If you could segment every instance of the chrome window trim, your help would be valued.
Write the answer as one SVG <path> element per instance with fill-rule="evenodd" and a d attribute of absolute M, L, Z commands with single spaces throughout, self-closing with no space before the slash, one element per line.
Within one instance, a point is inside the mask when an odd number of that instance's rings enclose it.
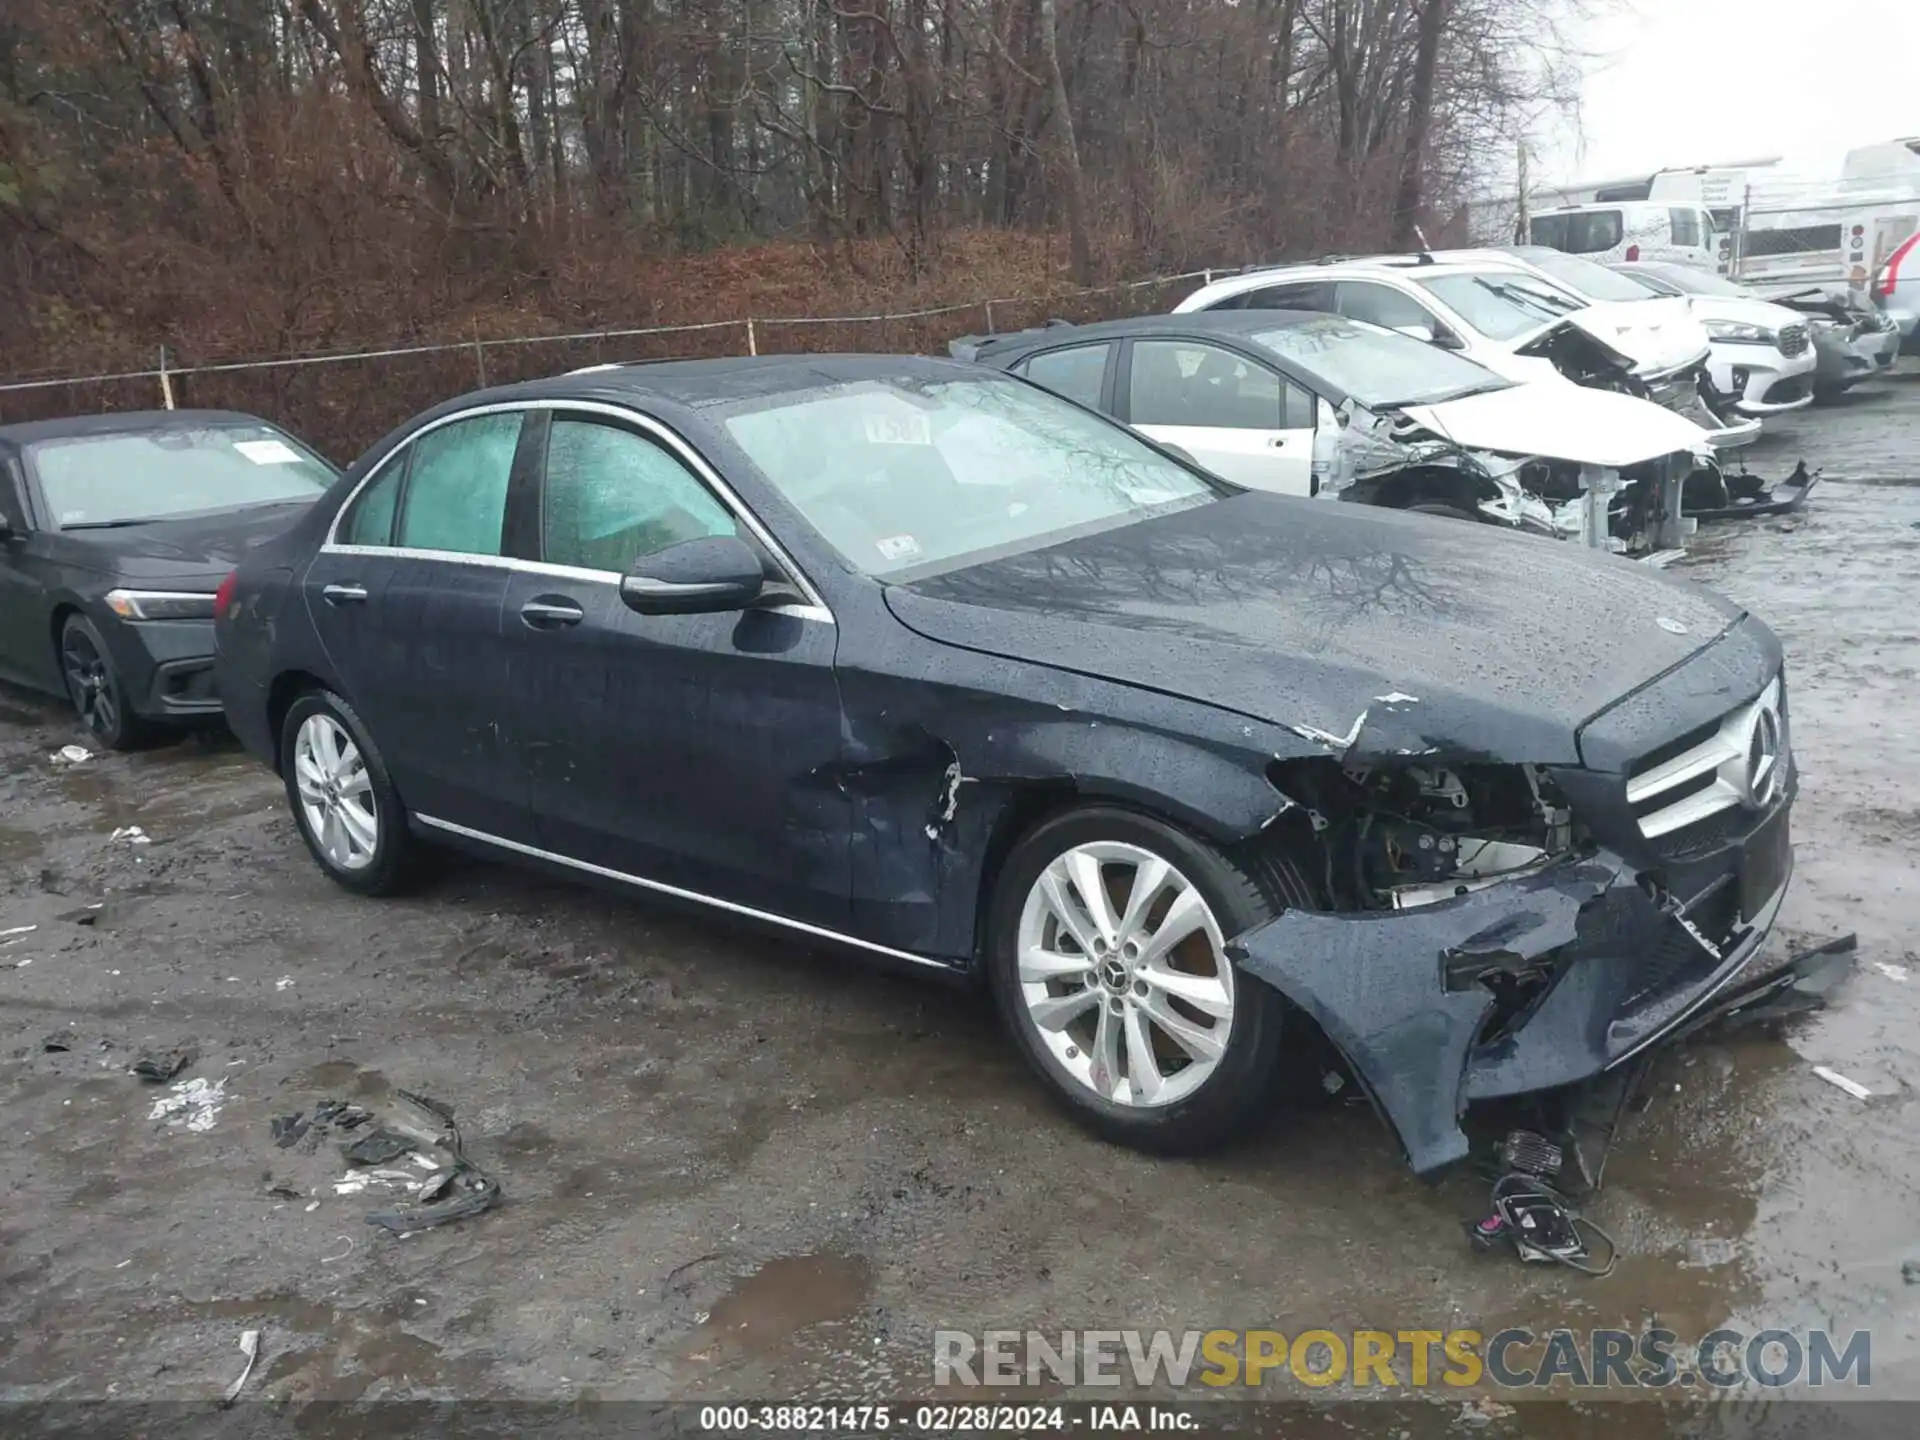
<path fill-rule="evenodd" d="M 638 430 L 677 457 L 766 548 L 807 601 L 803 606 L 782 607 L 782 613 L 806 612 L 803 617 L 833 623 L 831 609 L 807 575 L 712 466 L 670 428 L 639 410 L 601 401 L 541 397 L 477 405 L 442 416 L 403 437 L 375 462 L 335 511 L 318 553 L 381 556 L 476 563 L 588 581 L 618 581 L 620 574 L 504 557 L 400 547 L 360 546 L 339 543 L 336 538 L 340 523 L 362 493 L 401 452 L 422 437 L 448 424 L 492 414 L 532 411 L 568 411 L 611 418 Z"/>
<path fill-rule="evenodd" d="M 868 941 L 833 930 L 573 858 L 416 812 L 412 818 L 422 825 L 653 892 L 679 898 L 880 955 L 951 973 L 956 967 L 945 962 Z"/>

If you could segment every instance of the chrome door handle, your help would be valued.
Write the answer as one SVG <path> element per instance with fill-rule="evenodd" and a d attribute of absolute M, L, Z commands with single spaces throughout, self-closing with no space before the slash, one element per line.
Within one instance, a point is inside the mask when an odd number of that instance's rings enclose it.
<path fill-rule="evenodd" d="M 525 603 L 519 612 L 525 622 L 536 628 L 550 626 L 568 626 L 576 624 L 584 619 L 584 610 L 578 605 L 562 600 L 536 600 Z"/>
<path fill-rule="evenodd" d="M 368 598 L 368 592 L 364 587 L 357 584 L 330 584 L 323 587 L 322 596 L 329 604 L 338 605 L 353 603 L 364 603 Z"/>

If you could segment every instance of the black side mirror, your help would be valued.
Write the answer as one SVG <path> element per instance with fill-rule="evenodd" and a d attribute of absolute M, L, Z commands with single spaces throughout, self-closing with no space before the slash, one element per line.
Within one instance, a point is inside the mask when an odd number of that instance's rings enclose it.
<path fill-rule="evenodd" d="M 637 560 L 620 581 L 620 594 L 626 606 L 642 614 L 685 614 L 721 612 L 745 608 L 760 595 L 765 578 L 762 562 L 756 550 L 736 536 L 716 536 L 684 541 Z"/>
<path fill-rule="evenodd" d="M 1431 343 L 1442 349 L 1458 351 L 1466 348 L 1464 342 L 1457 334 L 1445 329 L 1441 329 L 1431 337 Z"/>

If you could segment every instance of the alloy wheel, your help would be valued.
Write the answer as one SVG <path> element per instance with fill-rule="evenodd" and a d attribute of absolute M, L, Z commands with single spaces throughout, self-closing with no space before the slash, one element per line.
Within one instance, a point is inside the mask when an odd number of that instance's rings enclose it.
<path fill-rule="evenodd" d="M 1057 857 L 1043 870 L 1027 893 L 1018 928 L 1018 978 L 1026 1018 L 1060 1067 L 1081 1085 L 1108 1102 L 1133 1107 L 1166 1106 L 1188 1097 L 1213 1074 L 1227 1048 L 1234 1016 L 1234 977 L 1218 921 L 1201 892 L 1171 863 L 1138 845 L 1104 841 L 1079 844 Z"/>
<path fill-rule="evenodd" d="M 82 722 L 89 732 L 103 739 L 109 739 L 116 733 L 119 718 L 118 701 L 114 679 L 107 663 L 83 629 L 75 626 L 67 631 L 63 641 L 62 658 L 70 695 Z"/>
<path fill-rule="evenodd" d="M 364 757 L 346 729 L 331 715 L 319 713 L 308 716 L 298 730 L 293 754 L 294 773 L 304 822 L 319 848 L 335 866 L 346 871 L 359 871 L 372 863 L 379 843 L 379 819 L 371 779 Z"/>

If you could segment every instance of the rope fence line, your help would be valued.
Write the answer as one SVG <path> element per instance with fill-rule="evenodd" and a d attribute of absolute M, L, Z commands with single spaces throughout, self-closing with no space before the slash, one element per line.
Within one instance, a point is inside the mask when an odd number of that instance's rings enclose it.
<path fill-rule="evenodd" d="M 1207 269 L 1035 296 L 1002 297 L 898 312 L 838 316 L 758 317 L 646 327 L 632 327 L 563 334 L 519 336 L 458 341 L 268 359 L 218 362 L 182 366 L 169 364 L 164 346 L 156 368 L 89 375 L 0 381 L 0 394 L 75 386 L 153 380 L 159 383 L 166 408 L 172 409 L 172 381 L 191 376 L 292 368 L 471 351 L 484 377 L 485 350 L 546 344 L 579 343 L 731 329 L 742 329 L 749 354 L 759 354 L 759 335 L 770 327 L 874 324 L 931 318 L 976 310 L 983 311 L 989 333 L 994 331 L 994 307 L 1032 305 L 1150 288 L 1194 280 L 1210 283 L 1215 272 Z"/>

